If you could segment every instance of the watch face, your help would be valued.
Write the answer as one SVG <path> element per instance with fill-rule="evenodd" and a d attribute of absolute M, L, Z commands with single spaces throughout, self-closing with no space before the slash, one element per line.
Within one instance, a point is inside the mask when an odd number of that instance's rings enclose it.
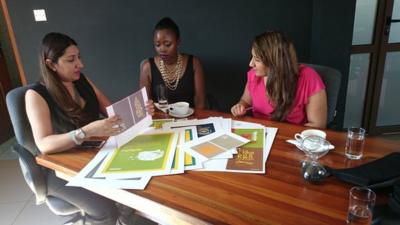
<path fill-rule="evenodd" d="M 78 129 L 76 135 L 79 139 L 84 139 L 86 135 L 85 134 L 82 129 Z"/>

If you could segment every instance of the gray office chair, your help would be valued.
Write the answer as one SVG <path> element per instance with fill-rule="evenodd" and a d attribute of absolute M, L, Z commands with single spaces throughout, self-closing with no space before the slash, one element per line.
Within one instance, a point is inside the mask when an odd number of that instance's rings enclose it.
<path fill-rule="evenodd" d="M 220 111 L 220 106 L 217 100 L 213 94 L 209 93 L 207 93 L 206 96 L 206 103 L 207 107 L 205 108 L 212 110 Z"/>
<path fill-rule="evenodd" d="M 336 108 L 339 91 L 341 82 L 341 73 L 337 70 L 333 68 L 325 66 L 312 64 L 304 64 L 306 65 L 313 68 L 320 76 L 324 83 L 326 87 L 327 99 L 328 110 L 327 123 L 329 128 L 330 126 L 336 115 Z"/>
<path fill-rule="evenodd" d="M 36 146 L 33 137 L 30 125 L 25 110 L 25 93 L 31 86 L 25 86 L 23 87 L 19 87 L 10 91 L 6 97 L 7 107 L 9 112 L 15 135 L 18 143 L 12 147 L 18 156 L 22 172 L 25 180 L 30 188 L 34 192 L 36 199 L 36 204 L 41 204 L 46 203 L 52 212 L 53 212 L 57 215 L 64 216 L 75 216 L 64 224 L 84 224 L 85 220 L 84 212 L 80 209 L 64 200 L 56 197 L 47 195 L 46 170 L 37 164 L 34 156 L 41 153 Z"/>

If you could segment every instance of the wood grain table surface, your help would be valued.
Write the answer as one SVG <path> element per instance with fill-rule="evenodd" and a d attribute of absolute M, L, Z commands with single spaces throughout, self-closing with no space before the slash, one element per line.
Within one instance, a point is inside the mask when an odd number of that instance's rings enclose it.
<path fill-rule="evenodd" d="M 293 145 L 286 143 L 286 139 L 293 139 L 294 134 L 308 128 L 302 126 L 246 117 L 233 117 L 229 114 L 213 111 L 196 109 L 191 118 L 205 118 L 212 116 L 232 117 L 233 119 L 259 123 L 271 127 L 277 127 L 278 131 L 266 163 L 266 174 L 256 174 L 217 172 L 205 172 L 187 171 L 183 174 L 153 177 L 144 191 L 132 190 L 92 190 L 98 193 L 128 205 L 160 223 L 167 224 L 294 224 L 300 225 L 325 224 L 345 224 L 348 202 L 348 193 L 351 186 L 331 177 L 317 185 L 306 182 L 300 174 L 300 162 L 305 158 L 304 154 Z M 345 158 L 344 153 L 346 133 L 327 130 L 327 138 L 336 148 L 320 159 L 322 164 L 335 168 L 344 168 L 356 166 L 383 156 L 391 152 L 400 151 L 400 143 L 375 137 L 367 137 L 364 148 L 364 157 L 360 160 L 349 160 Z M 66 179 L 75 175 L 95 156 L 98 150 L 71 150 L 61 153 L 37 156 L 37 162 L 43 166 L 63 174 Z M 158 111 L 154 118 L 166 118 L 169 116 Z"/>

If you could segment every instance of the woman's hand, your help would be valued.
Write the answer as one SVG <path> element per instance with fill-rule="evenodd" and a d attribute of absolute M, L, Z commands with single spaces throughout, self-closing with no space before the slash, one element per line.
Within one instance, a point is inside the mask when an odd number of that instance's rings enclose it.
<path fill-rule="evenodd" d="M 155 111 L 154 104 L 152 100 L 148 100 L 146 103 L 146 111 L 152 116 L 153 116 Z"/>
<path fill-rule="evenodd" d="M 245 106 L 243 104 L 239 103 L 237 104 L 235 104 L 231 109 L 231 113 L 235 116 L 243 116 L 246 112 L 247 111 Z"/>
<path fill-rule="evenodd" d="M 95 121 L 81 128 L 86 133 L 86 137 L 99 136 L 113 136 L 120 133 L 124 130 L 126 129 L 126 128 L 119 116 L 113 116 L 108 118 Z"/>

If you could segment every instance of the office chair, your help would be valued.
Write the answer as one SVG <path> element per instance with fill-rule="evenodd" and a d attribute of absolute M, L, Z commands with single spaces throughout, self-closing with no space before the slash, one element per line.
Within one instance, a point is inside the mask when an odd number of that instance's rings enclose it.
<path fill-rule="evenodd" d="M 205 108 L 212 110 L 220 111 L 220 106 L 217 100 L 213 94 L 209 93 L 207 93 L 206 96 L 206 103 L 207 107 Z"/>
<path fill-rule="evenodd" d="M 84 212 L 80 209 L 64 200 L 56 197 L 47 195 L 46 170 L 37 164 L 34 156 L 40 153 L 34 141 L 32 131 L 25 110 L 25 93 L 31 87 L 30 86 L 19 87 L 12 90 L 7 94 L 6 99 L 7 105 L 17 142 L 13 147 L 14 152 L 18 155 L 19 161 L 24 178 L 26 182 L 35 195 L 37 205 L 46 203 L 50 210 L 57 215 L 64 216 L 74 216 L 73 218 L 65 223 L 63 224 L 84 224 L 85 220 Z"/>
<path fill-rule="evenodd" d="M 304 64 L 306 65 L 313 68 L 320 76 L 326 87 L 327 99 L 327 105 L 328 109 L 327 122 L 328 127 L 330 127 L 330 125 L 334 119 L 336 115 L 336 106 L 340 87 L 341 81 L 341 73 L 337 70 L 333 68 L 325 66 L 313 64 Z"/>

